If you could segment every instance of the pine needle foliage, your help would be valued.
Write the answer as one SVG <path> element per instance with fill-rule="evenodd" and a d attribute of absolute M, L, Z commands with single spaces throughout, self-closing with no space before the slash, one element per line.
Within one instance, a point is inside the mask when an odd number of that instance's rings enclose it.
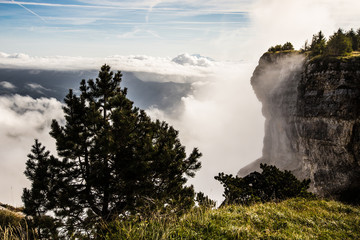
<path fill-rule="evenodd" d="M 24 189 L 23 198 L 26 213 L 32 216 L 41 238 L 54 238 L 58 235 L 74 238 L 88 239 L 97 238 L 102 222 L 107 223 L 119 217 L 126 218 L 133 215 L 146 215 L 159 208 L 181 214 L 194 205 L 194 190 L 192 186 L 186 186 L 187 177 L 193 177 L 202 164 L 198 160 L 202 154 L 195 148 L 188 156 L 178 137 L 178 131 L 164 122 L 158 120 L 154 121 L 142 110 L 133 106 L 133 102 L 127 98 L 127 89 L 120 86 L 122 75 L 120 71 L 113 73 L 107 64 L 101 67 L 97 79 L 81 80 L 78 97 L 71 89 L 65 98 L 63 107 L 65 118 L 64 124 L 53 119 L 50 135 L 56 140 L 58 158 L 52 155 L 36 140 L 28 157 L 25 173 L 32 185 L 30 189 Z M 52 221 L 50 216 L 46 217 L 50 212 L 54 216 Z"/>

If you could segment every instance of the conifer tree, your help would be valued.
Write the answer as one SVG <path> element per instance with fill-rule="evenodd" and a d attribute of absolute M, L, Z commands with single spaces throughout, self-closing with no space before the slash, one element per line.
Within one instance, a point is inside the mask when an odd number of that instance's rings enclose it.
<path fill-rule="evenodd" d="M 201 165 L 198 160 L 201 155 L 196 147 L 187 158 L 185 150 L 178 138 L 178 131 L 164 122 L 151 120 L 144 111 L 134 107 L 132 102 L 127 98 L 127 89 L 120 87 L 122 72 L 113 73 L 108 65 L 103 65 L 96 80 L 80 81 L 80 95 L 76 96 L 71 89 L 64 101 L 65 124 L 53 120 L 50 135 L 55 138 L 59 160 L 53 157 L 50 162 L 53 173 L 52 179 L 54 187 L 50 189 L 43 185 L 44 198 L 50 204 L 39 204 L 47 210 L 54 212 L 58 220 L 62 221 L 67 230 L 69 235 L 81 237 L 98 231 L 96 223 L 100 221 L 108 222 L 120 217 L 136 214 L 142 215 L 154 209 L 170 210 L 174 212 L 181 212 L 191 207 L 194 203 L 194 191 L 192 186 L 184 186 L 187 181 L 186 176 L 193 177 Z M 39 179 L 30 177 L 33 183 Z"/>
<path fill-rule="evenodd" d="M 314 56 L 323 54 L 325 50 L 326 44 L 326 40 L 322 32 L 323 31 L 319 31 L 319 33 L 315 35 L 313 35 L 312 41 L 310 46 L 311 56 Z"/>
<path fill-rule="evenodd" d="M 353 29 L 350 30 L 350 31 L 346 33 L 346 36 L 350 39 L 352 47 L 353 52 L 354 51 L 357 51 L 359 49 L 359 45 L 360 39 L 359 37 Z"/>
<path fill-rule="evenodd" d="M 338 31 L 336 32 L 331 36 L 330 37 L 325 50 L 326 55 L 333 56 L 338 56 L 345 55 L 352 52 L 352 43 L 350 38 L 344 33 L 342 29 L 338 29 Z"/>
<path fill-rule="evenodd" d="M 29 227 L 36 227 L 36 238 L 41 239 L 55 238 L 59 235 L 56 228 L 60 225 L 51 217 L 45 215 L 50 207 L 50 201 L 47 196 L 54 184 L 53 177 L 52 164 L 57 160 L 52 156 L 50 156 L 50 152 L 45 150 L 45 147 L 36 139 L 35 143 L 32 147 L 31 153 L 28 155 L 28 159 L 26 163 L 26 169 L 24 173 L 28 179 L 32 182 L 31 189 L 24 189 L 23 192 L 22 199 L 24 203 L 24 213 L 33 217 L 28 220 Z"/>

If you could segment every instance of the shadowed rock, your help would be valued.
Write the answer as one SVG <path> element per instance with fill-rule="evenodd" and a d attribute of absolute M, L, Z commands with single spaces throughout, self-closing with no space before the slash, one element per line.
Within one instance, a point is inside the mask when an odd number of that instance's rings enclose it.
<path fill-rule="evenodd" d="M 252 76 L 251 83 L 256 94 L 263 106 L 262 112 L 265 117 L 265 133 L 262 157 L 238 172 L 238 176 L 244 176 L 253 171 L 258 170 L 260 162 L 275 165 L 282 170 L 290 170 L 300 179 L 311 178 L 311 191 L 320 196 L 351 202 L 360 202 L 360 58 L 335 59 L 320 59 L 316 61 L 305 60 L 304 56 L 296 52 L 281 52 L 279 53 L 267 53 L 262 56 Z"/>

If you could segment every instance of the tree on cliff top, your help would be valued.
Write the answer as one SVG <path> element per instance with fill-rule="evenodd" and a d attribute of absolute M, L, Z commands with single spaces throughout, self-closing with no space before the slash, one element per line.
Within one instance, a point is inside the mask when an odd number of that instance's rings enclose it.
<path fill-rule="evenodd" d="M 54 213 L 57 221 L 62 223 L 70 235 L 74 236 L 81 233 L 81 237 L 95 227 L 97 222 L 102 221 L 108 222 L 120 217 L 135 214 L 143 215 L 147 211 L 157 208 L 164 209 L 170 209 L 174 212 L 181 212 L 191 207 L 194 202 L 194 191 L 192 186 L 184 186 L 187 181 L 185 175 L 193 177 L 201 165 L 198 159 L 202 154 L 195 148 L 187 158 L 185 151 L 178 138 L 178 133 L 175 129 L 164 122 L 152 121 L 143 110 L 133 107 L 133 103 L 126 97 L 127 89 L 120 88 L 121 78 L 121 72 L 113 73 L 108 65 L 103 65 L 96 81 L 91 80 L 82 80 L 80 86 L 80 96 L 76 96 L 71 89 L 66 97 L 64 106 L 65 120 L 63 124 L 53 119 L 50 135 L 55 138 L 59 159 L 52 156 L 36 141 L 32 151 L 36 153 L 29 156 L 25 173 L 32 184 L 31 189 L 24 189 L 23 199 L 26 212 L 31 215 L 43 215 L 50 211 Z"/>
<path fill-rule="evenodd" d="M 311 52 L 311 56 L 314 56 L 323 54 L 326 46 L 326 40 L 322 32 L 323 31 L 319 31 L 319 33 L 315 35 L 313 35 L 312 41 L 309 49 Z"/>
<path fill-rule="evenodd" d="M 273 46 L 268 49 L 268 52 L 274 52 L 274 53 L 278 51 L 289 51 L 294 50 L 294 48 L 292 44 L 293 43 L 287 42 L 283 45 L 279 45 Z"/>
<path fill-rule="evenodd" d="M 350 40 L 352 45 L 352 49 L 355 51 L 358 51 L 359 49 L 360 42 L 360 38 L 359 33 L 360 33 L 360 29 L 359 29 L 357 34 L 352 28 L 350 31 L 346 33 L 346 35 Z"/>
<path fill-rule="evenodd" d="M 338 56 L 345 55 L 352 52 L 353 51 L 352 46 L 352 42 L 350 38 L 344 33 L 342 29 L 340 29 L 332 35 L 327 43 L 325 50 L 325 54 L 331 56 Z"/>

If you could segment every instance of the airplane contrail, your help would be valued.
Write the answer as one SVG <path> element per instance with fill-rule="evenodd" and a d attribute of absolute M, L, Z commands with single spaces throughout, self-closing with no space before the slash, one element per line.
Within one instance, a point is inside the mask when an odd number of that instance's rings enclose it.
<path fill-rule="evenodd" d="M 15 2 L 15 0 L 11 0 L 12 2 L 18 5 L 26 10 L 32 14 L 36 16 L 42 20 L 42 21 L 47 22 L 44 18 L 31 10 L 22 5 L 22 4 Z"/>

